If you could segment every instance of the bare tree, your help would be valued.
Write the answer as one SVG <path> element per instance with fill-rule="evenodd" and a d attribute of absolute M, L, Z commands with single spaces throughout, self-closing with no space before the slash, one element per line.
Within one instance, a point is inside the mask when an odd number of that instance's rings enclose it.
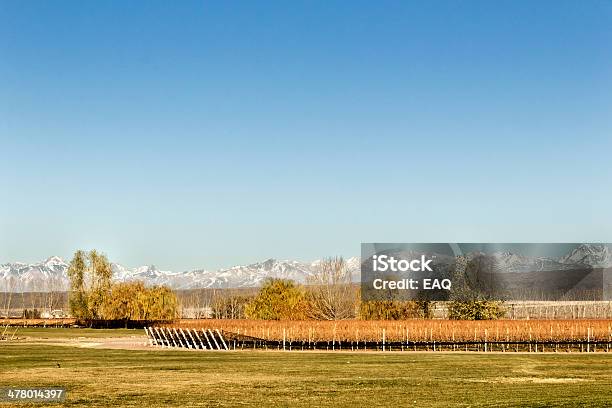
<path fill-rule="evenodd" d="M 245 318 L 245 307 L 253 297 L 242 295 L 240 291 L 232 290 L 223 290 L 218 292 L 213 292 L 213 297 L 211 303 L 211 308 L 212 316 L 217 319 L 240 319 Z"/>
<path fill-rule="evenodd" d="M 335 320 L 346 319 L 355 317 L 357 298 L 355 289 L 352 284 L 351 274 L 347 264 L 342 257 L 335 257 L 322 260 L 312 275 L 307 280 L 308 286 L 308 295 L 310 303 L 310 313 L 313 318 L 324 320 Z"/>
<path fill-rule="evenodd" d="M 14 276 L 9 276 L 5 283 L 5 287 L 4 292 L 5 290 L 4 309 L 4 314 L 6 318 L 10 318 L 10 313 L 14 294 L 18 283 L 17 278 L 13 277 Z"/>
<path fill-rule="evenodd" d="M 27 285 L 28 297 L 28 306 L 32 314 L 37 315 L 34 311 L 41 312 L 42 310 L 42 304 L 41 300 L 44 296 L 44 284 L 37 280 L 33 280 Z"/>
<path fill-rule="evenodd" d="M 44 292 L 44 296 L 42 305 L 40 309 L 45 309 L 50 312 L 54 310 L 59 308 L 60 294 L 64 288 L 64 284 L 61 277 L 57 276 L 53 276 L 48 279 L 46 283 L 46 289 Z"/>

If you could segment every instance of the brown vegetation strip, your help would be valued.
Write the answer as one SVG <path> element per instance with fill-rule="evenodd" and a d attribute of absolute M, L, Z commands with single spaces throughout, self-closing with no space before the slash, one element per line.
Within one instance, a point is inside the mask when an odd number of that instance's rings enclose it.
<path fill-rule="evenodd" d="M 8 325 L 11 326 L 38 327 L 50 326 L 55 327 L 65 327 L 70 326 L 76 323 L 76 320 L 73 318 L 51 319 L 34 319 L 12 318 L 8 319 L 0 319 L 0 326 Z"/>
<path fill-rule="evenodd" d="M 590 320 L 502 320 L 476 321 L 428 320 L 379 321 L 344 320 L 340 321 L 267 321 L 245 320 L 183 319 L 173 325 L 165 325 L 171 327 L 217 329 L 268 340 L 278 341 L 284 338 L 290 341 L 381 341 L 384 328 L 386 341 L 531 341 L 612 341 L 612 319 Z"/>

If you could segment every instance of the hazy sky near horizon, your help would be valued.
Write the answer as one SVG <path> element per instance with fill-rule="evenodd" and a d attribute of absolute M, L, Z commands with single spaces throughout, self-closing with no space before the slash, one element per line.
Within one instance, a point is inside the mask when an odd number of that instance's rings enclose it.
<path fill-rule="evenodd" d="M 164 269 L 218 268 L 269 258 L 311 260 L 330 255 L 358 256 L 361 242 L 612 242 L 612 1 L 478 1 L 138 2 L 26 2 L 0 1 L 0 262 L 40 260 L 52 255 L 69 257 L 76 248 L 97 248 L 124 265 L 154 264 Z"/>

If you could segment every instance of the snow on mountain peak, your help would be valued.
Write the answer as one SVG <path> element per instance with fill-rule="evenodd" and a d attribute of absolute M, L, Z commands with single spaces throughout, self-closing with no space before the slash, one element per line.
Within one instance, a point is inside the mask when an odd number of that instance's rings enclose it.
<path fill-rule="evenodd" d="M 67 263 L 61 258 L 57 256 L 51 256 L 44 261 L 43 264 L 48 267 L 55 267 L 59 266 L 60 267 L 67 266 Z"/>
<path fill-rule="evenodd" d="M 560 262 L 571 264 L 584 264 L 596 267 L 608 267 L 612 266 L 612 254 L 609 247 L 604 244 L 580 244 L 566 255 L 560 258 Z"/>
<path fill-rule="evenodd" d="M 289 279 L 301 283 L 306 283 L 308 279 L 320 266 L 321 260 L 305 263 L 293 260 L 278 260 L 274 258 L 270 258 L 247 265 L 240 265 L 211 271 L 202 269 L 179 272 L 163 271 L 152 265 L 130 268 L 111 262 L 114 280 L 120 282 L 142 280 L 148 285 L 167 285 L 175 289 L 214 288 L 241 288 L 261 286 L 266 279 L 273 278 Z M 484 256 L 493 257 L 497 269 L 503 272 L 518 272 L 549 271 L 570 269 L 587 265 L 598 268 L 605 267 L 612 267 L 612 251 L 607 244 L 580 244 L 563 256 L 558 258 L 528 256 L 507 251 L 488 254 L 477 252 L 466 254 L 469 260 Z M 32 264 L 15 262 L 0 265 L 0 291 L 30 291 L 67 290 L 69 281 L 67 275 L 68 265 L 61 257 L 53 256 L 41 262 Z M 344 259 L 354 282 L 360 281 L 360 257 Z"/>
<path fill-rule="evenodd" d="M 305 283 L 321 261 L 316 261 L 306 264 L 298 261 L 286 260 L 279 261 L 274 258 L 270 258 L 260 262 L 211 271 L 200 269 L 182 272 L 162 271 L 154 265 L 147 265 L 134 268 L 129 268 L 117 263 L 111 263 L 113 274 L 113 279 L 118 282 L 125 282 L 137 280 L 142 280 L 148 285 L 167 285 L 175 289 L 214 288 L 240 288 L 261 286 L 266 279 L 273 278 L 291 279 L 299 283 Z M 70 284 L 67 276 L 68 264 L 58 257 L 53 256 L 42 262 L 34 264 L 13 263 L 0 265 L 0 291 L 6 290 L 25 291 L 66 290 Z M 347 264 L 353 276 L 359 275 L 359 257 L 347 259 Z"/>

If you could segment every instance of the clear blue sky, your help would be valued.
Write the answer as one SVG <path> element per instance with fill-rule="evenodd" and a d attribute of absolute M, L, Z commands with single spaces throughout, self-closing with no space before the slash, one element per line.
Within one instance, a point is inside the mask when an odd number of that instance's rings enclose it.
<path fill-rule="evenodd" d="M 451 242 L 612 241 L 612 1 L 458 1 L 158 2 L 2 1 L 0 10 L 0 262 L 41 260 L 51 255 L 69 257 L 76 248 L 98 248 L 125 265 L 155 264 L 164 269 L 216 268 L 271 258 L 310 260 L 330 255 L 358 256 L 361 242 Z"/>

